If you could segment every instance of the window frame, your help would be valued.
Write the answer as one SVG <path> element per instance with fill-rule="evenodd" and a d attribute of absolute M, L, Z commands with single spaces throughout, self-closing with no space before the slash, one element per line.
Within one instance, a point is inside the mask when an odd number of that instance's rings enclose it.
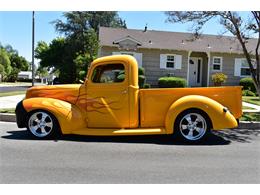
<path fill-rule="evenodd" d="M 250 75 L 242 75 L 241 73 L 242 69 L 249 69 L 249 72 L 250 70 L 250 68 L 248 63 L 246 59 L 247 58 L 241 58 L 240 71 L 239 70 L 240 77 L 251 77 L 251 72 L 250 73 Z M 247 67 L 243 66 L 244 65 L 243 62 L 246 62 Z M 254 64 L 254 66 L 256 70 L 256 66 L 254 62 L 253 66 Z"/>
<path fill-rule="evenodd" d="M 213 56 L 212 59 L 212 72 L 222 72 L 223 61 L 223 57 L 219 56 Z M 220 69 L 214 69 L 214 65 L 219 65 L 220 67 Z M 220 59 L 220 62 L 219 63 L 215 63 L 214 60 L 216 59 Z"/>
<path fill-rule="evenodd" d="M 172 70 L 176 69 L 176 63 L 175 60 L 176 62 L 176 57 L 175 56 L 177 55 L 173 54 L 165 54 L 166 56 L 165 64 L 165 68 L 168 69 Z M 173 63 L 173 67 L 167 67 L 167 63 L 169 62 L 169 63 Z M 173 61 L 169 61 L 168 58 L 168 56 L 173 57 Z"/>
<path fill-rule="evenodd" d="M 98 85 L 121 85 L 126 83 L 128 79 L 127 80 L 128 76 L 128 72 L 126 68 L 126 66 L 123 62 L 119 62 L 118 61 L 114 62 L 108 63 L 103 63 L 97 64 L 91 69 L 91 73 L 90 77 L 91 76 L 88 80 L 89 80 L 91 84 Z M 113 65 L 118 64 L 119 64 L 123 65 L 125 72 L 125 77 L 124 81 L 120 82 L 109 82 L 105 83 L 99 82 L 101 83 L 95 82 L 93 81 L 92 77 L 96 68 L 100 67 L 99 66 L 111 65 L 115 64 Z"/>

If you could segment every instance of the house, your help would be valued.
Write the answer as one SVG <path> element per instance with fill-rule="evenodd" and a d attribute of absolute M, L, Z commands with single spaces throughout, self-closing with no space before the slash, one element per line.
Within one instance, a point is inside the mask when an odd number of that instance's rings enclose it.
<path fill-rule="evenodd" d="M 17 76 L 18 80 L 25 80 L 32 79 L 32 71 L 20 71 L 18 74 L 18 78 Z"/>
<path fill-rule="evenodd" d="M 211 75 L 218 72 L 222 72 L 228 76 L 227 82 L 224 85 L 238 85 L 241 78 L 250 76 L 250 71 L 239 42 L 234 37 L 228 36 L 203 35 L 198 39 L 194 40 L 194 36 L 190 33 L 170 32 L 150 30 L 144 29 L 145 30 L 126 29 L 116 28 L 100 27 L 99 36 L 100 45 L 99 56 L 103 56 L 121 54 L 127 54 L 135 57 L 140 67 L 144 67 L 147 80 L 151 85 L 157 85 L 158 79 L 163 76 L 173 76 L 185 78 L 189 86 L 195 87 L 204 86 L 212 86 Z M 256 40 L 250 39 L 247 46 L 250 50 L 254 51 Z"/>

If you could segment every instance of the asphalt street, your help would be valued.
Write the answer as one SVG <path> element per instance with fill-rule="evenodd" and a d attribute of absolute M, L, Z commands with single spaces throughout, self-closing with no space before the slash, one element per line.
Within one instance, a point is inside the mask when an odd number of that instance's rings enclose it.
<path fill-rule="evenodd" d="M 0 122 L 0 183 L 260 183 L 260 130 L 230 130 L 213 134 L 204 142 L 194 145 L 188 145 L 180 141 L 175 140 L 168 136 L 112 137 L 65 136 L 58 140 L 35 140 L 23 129 L 18 129 L 15 123 Z"/>

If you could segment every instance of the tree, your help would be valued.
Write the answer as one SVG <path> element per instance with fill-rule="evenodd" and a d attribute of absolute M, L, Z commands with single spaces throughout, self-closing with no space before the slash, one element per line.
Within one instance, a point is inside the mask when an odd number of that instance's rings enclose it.
<path fill-rule="evenodd" d="M 47 67 L 53 67 L 60 72 L 60 81 L 64 83 L 72 83 L 77 82 L 82 78 L 84 73 L 83 71 L 87 72 L 90 62 L 94 60 L 97 56 L 98 46 L 98 30 L 100 25 L 105 26 L 122 27 L 126 27 L 125 22 L 119 18 L 117 12 L 68 12 L 62 13 L 66 20 L 64 21 L 60 20 L 56 20 L 52 22 L 55 27 L 57 32 L 64 36 L 63 38 L 57 38 L 52 41 L 49 45 L 44 42 L 39 42 L 36 48 L 36 53 L 35 57 L 40 59 L 40 66 Z"/>
<path fill-rule="evenodd" d="M 18 51 L 14 49 L 12 49 L 14 48 L 10 45 L 3 46 L 0 42 L 0 47 L 2 51 L 4 51 L 4 52 L 7 57 L 5 56 L 3 59 L 3 53 L 2 54 L 2 60 L 5 59 L 5 64 L 10 64 L 8 65 L 2 66 L 1 70 L 2 70 L 4 77 L 5 80 L 10 81 L 16 81 L 17 79 L 18 74 L 21 70 L 23 71 L 27 71 L 29 67 L 29 63 L 28 62 L 23 56 L 19 56 Z M 8 61 L 10 62 L 7 62 Z"/>
<path fill-rule="evenodd" d="M 10 74 L 12 70 L 11 64 L 8 54 L 5 49 L 1 48 L 0 49 L 0 74 L 2 79 L 5 80 L 8 74 Z"/>
<path fill-rule="evenodd" d="M 249 65 L 250 70 L 257 92 L 260 98 L 260 55 L 259 51 L 260 43 L 260 11 L 251 11 L 249 15 L 250 19 L 248 20 L 243 20 L 241 16 L 238 12 L 224 11 L 189 11 L 185 12 L 181 11 L 170 11 L 166 13 L 168 22 L 178 22 L 182 23 L 191 22 L 193 23 L 194 31 L 195 38 L 199 37 L 201 33 L 202 27 L 210 20 L 214 18 L 219 18 L 219 23 L 223 26 L 225 30 L 229 32 L 236 37 L 240 44 L 242 48 L 244 54 Z M 247 44 L 250 39 L 255 36 L 258 37 L 255 39 L 256 43 L 254 52 L 249 50 Z M 255 68 L 254 65 L 254 58 L 255 60 Z"/>

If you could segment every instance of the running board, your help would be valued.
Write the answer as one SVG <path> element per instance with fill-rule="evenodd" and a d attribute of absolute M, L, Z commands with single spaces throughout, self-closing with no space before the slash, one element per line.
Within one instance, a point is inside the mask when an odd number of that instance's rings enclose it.
<path fill-rule="evenodd" d="M 102 136 L 111 136 L 130 135 L 149 135 L 162 134 L 166 134 L 166 132 L 164 128 L 147 128 L 129 129 L 109 129 L 89 128 L 85 128 L 83 129 L 82 129 L 71 132 L 71 134 L 82 135 Z"/>

